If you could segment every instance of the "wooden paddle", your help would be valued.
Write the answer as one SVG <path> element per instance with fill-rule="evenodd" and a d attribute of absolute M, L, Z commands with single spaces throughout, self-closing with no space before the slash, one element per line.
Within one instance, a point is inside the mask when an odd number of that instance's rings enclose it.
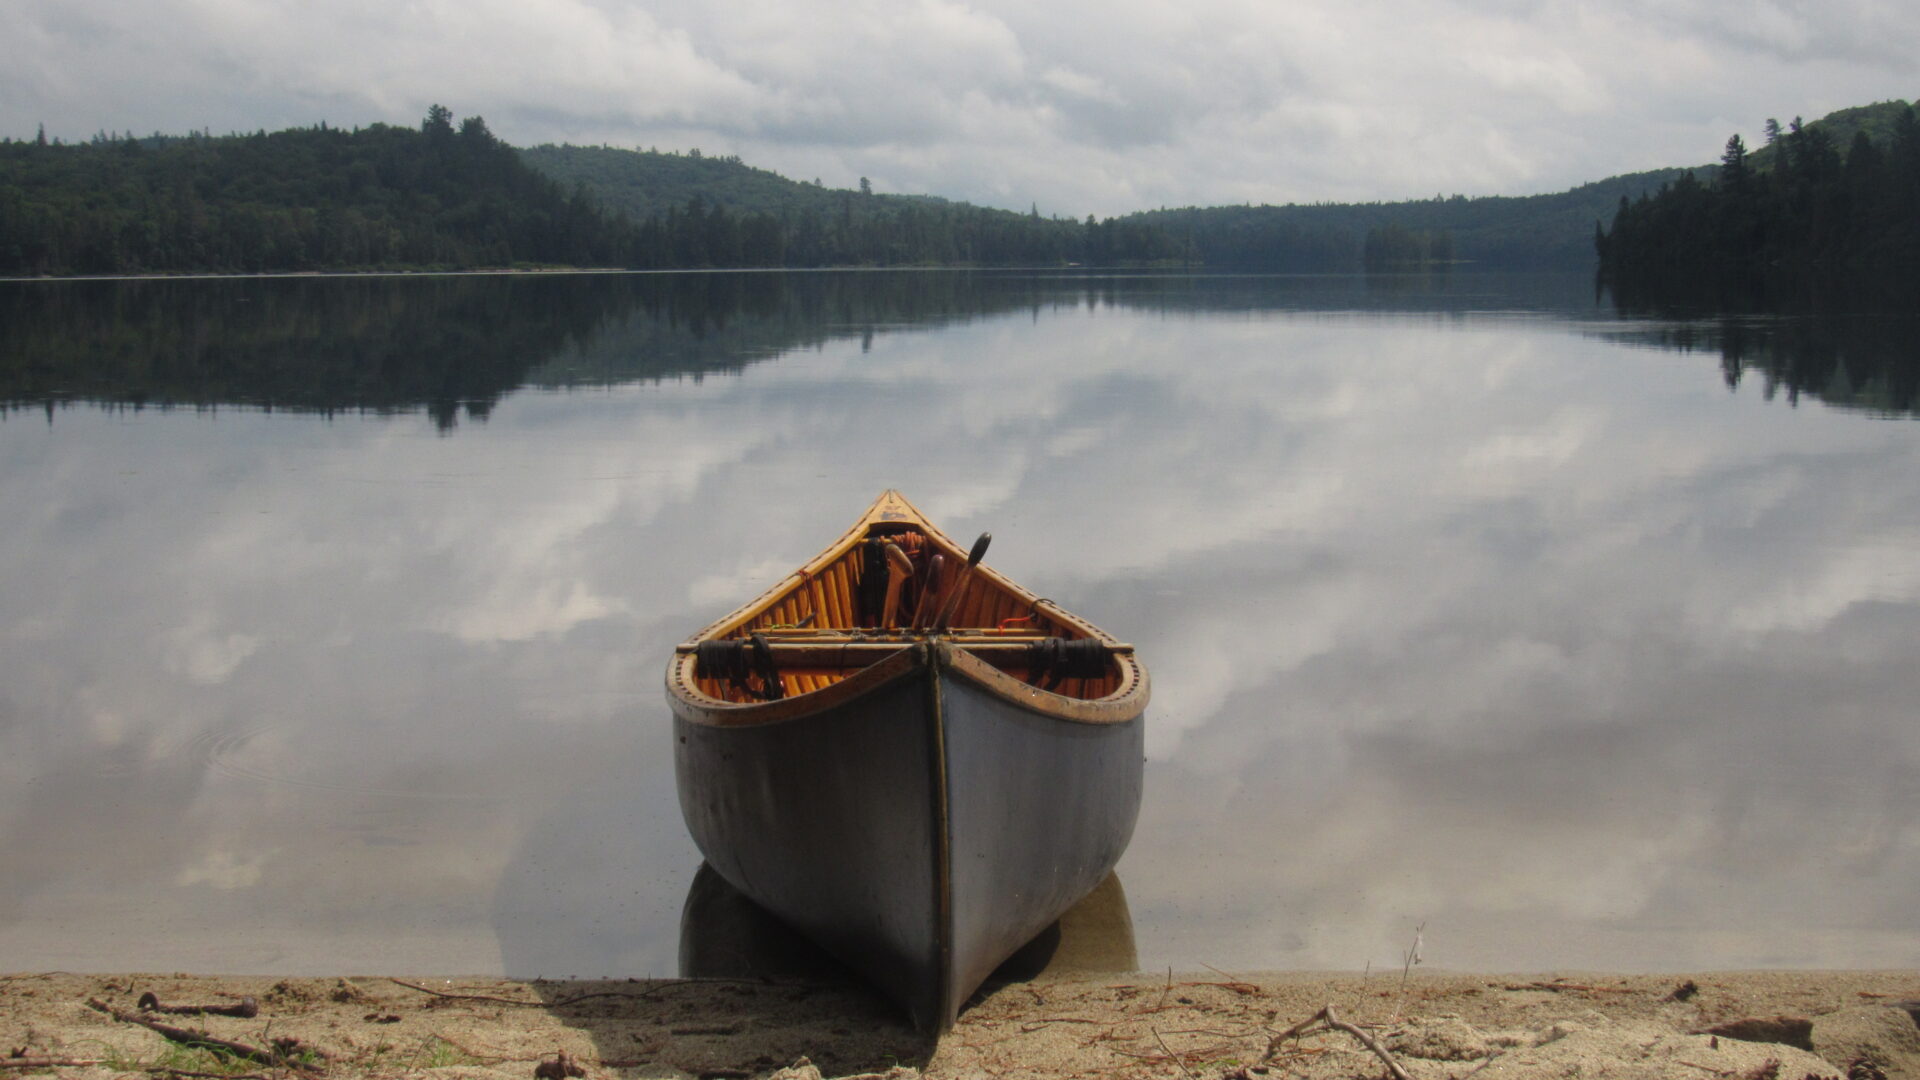
<path fill-rule="evenodd" d="M 904 581 L 913 574 L 913 565 L 911 560 L 900 547 L 892 543 L 886 543 L 883 550 L 888 570 L 888 582 L 884 600 L 882 625 L 884 629 L 891 630 L 896 627 L 897 605 Z"/>
<path fill-rule="evenodd" d="M 930 599 L 938 590 L 945 562 L 944 555 L 934 554 L 928 566 L 926 577 L 915 606 L 910 629 L 916 632 L 923 628 L 923 615 L 931 615 Z"/>
<path fill-rule="evenodd" d="M 991 532 L 984 532 L 976 540 L 969 553 L 967 560 L 957 573 L 954 583 L 934 623 L 935 632 L 944 631 L 948 627 L 951 617 L 956 610 L 974 569 L 982 560 L 992 538 Z"/>

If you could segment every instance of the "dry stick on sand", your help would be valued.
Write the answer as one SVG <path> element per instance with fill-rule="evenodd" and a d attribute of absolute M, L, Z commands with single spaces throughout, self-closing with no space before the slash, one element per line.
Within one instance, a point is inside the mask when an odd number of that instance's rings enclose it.
<path fill-rule="evenodd" d="M 1509 991 L 1526 991 L 1533 990 L 1553 992 L 1570 991 L 1592 993 L 1635 993 L 1640 992 L 1630 987 L 1609 987 L 1574 983 L 1556 980 L 1551 982 L 1538 981 L 1522 984 L 1505 984 L 1502 988 Z"/>
<path fill-rule="evenodd" d="M 500 997 L 491 995 L 445 992 L 395 978 L 388 980 L 403 987 L 444 999 L 485 1001 L 521 1007 L 547 1007 L 550 1003 L 542 1001 L 530 1001 Z"/>
<path fill-rule="evenodd" d="M 1173 1053 L 1157 1029 L 1151 1029 L 1156 1041 L 1169 1059 L 1173 1061 L 1190 1080 L 1196 1080 L 1193 1073 L 1179 1056 Z"/>
<path fill-rule="evenodd" d="M 104 1059 L 83 1059 L 43 1056 L 19 1056 L 15 1057 L 0 1058 L 0 1069 L 13 1068 L 35 1068 L 84 1067 L 102 1064 Z"/>
<path fill-rule="evenodd" d="M 1407 991 L 1407 984 L 1412 966 L 1422 963 L 1423 940 L 1425 921 L 1417 926 L 1412 945 L 1404 956 L 1403 974 L 1391 1021 L 1397 1022 L 1401 1009 L 1404 1005 Z"/>
<path fill-rule="evenodd" d="M 1368 1034 L 1360 1028 L 1339 1018 L 1329 1003 L 1312 1016 L 1289 1029 L 1271 1037 L 1268 1047 L 1261 1059 L 1262 1065 L 1277 1055 L 1282 1044 L 1289 1040 L 1310 1032 L 1316 1024 L 1323 1024 L 1328 1028 L 1342 1031 L 1352 1036 L 1382 1061 L 1397 1080 L 1412 1080 L 1412 1078 L 1396 1060 Z"/>
<path fill-rule="evenodd" d="M 444 999 L 482 1001 L 529 1008 L 555 1008 L 567 1006 L 582 1001 L 599 998 L 622 998 L 634 1000 L 648 1000 L 665 986 L 635 994 L 616 991 L 589 993 L 551 1002 L 522 1000 L 489 995 L 445 992 L 397 979 L 389 979 L 399 985 Z"/>

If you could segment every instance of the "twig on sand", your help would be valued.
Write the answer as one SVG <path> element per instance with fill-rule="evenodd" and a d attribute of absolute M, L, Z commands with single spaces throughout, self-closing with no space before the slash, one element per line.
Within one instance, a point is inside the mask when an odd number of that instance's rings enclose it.
<path fill-rule="evenodd" d="M 1246 996 L 1258 994 L 1259 988 L 1255 985 L 1236 978 L 1229 973 L 1207 964 L 1201 965 L 1226 979 L 1226 982 L 1186 982 L 1181 985 L 1194 986 L 1209 986 L 1226 988 L 1236 993 Z"/>
<path fill-rule="evenodd" d="M 1317 1024 L 1347 1033 L 1356 1039 L 1384 1063 L 1396 1080 L 1413 1080 L 1398 1062 L 1364 1030 L 1339 1018 L 1329 1003 L 1308 1019 L 1272 1037 L 1261 1059 L 1262 1065 L 1277 1055 L 1281 1046 L 1289 1040 L 1309 1032 Z"/>
<path fill-rule="evenodd" d="M 669 983 L 650 991 L 633 994 L 616 991 L 593 992 L 553 1001 L 532 1001 L 490 995 L 447 992 L 397 979 L 389 979 L 393 982 L 404 987 L 429 994 L 442 999 L 482 1001 L 520 1007 L 543 1008 L 556 1008 L 568 1006 L 581 1001 L 607 997 L 635 1000 L 646 1000 L 666 987 L 675 984 Z"/>
<path fill-rule="evenodd" d="M 1412 945 L 1404 956 L 1403 972 L 1391 1022 L 1397 1022 L 1400 1010 L 1404 1006 L 1411 967 L 1423 962 L 1423 942 L 1425 921 L 1417 926 Z"/>
<path fill-rule="evenodd" d="M 1066 1016 L 1056 1017 L 1039 1018 L 1023 1022 L 1020 1030 L 1025 1034 L 1034 1031 L 1051 1024 L 1061 1023 L 1100 1024 L 1105 1021 L 1096 1019 Z"/>
<path fill-rule="evenodd" d="M 1502 988 L 1509 991 L 1528 991 L 1533 990 L 1553 992 L 1570 991 L 1592 993 L 1633 993 L 1638 991 L 1631 987 L 1612 987 L 1573 983 L 1560 980 L 1548 981 L 1538 981 L 1521 984 L 1505 984 Z"/>
<path fill-rule="evenodd" d="M 1181 1070 L 1190 1080 L 1195 1080 L 1193 1073 L 1181 1059 L 1171 1051 L 1157 1029 L 1150 1029 L 1162 1050 Z"/>
<path fill-rule="evenodd" d="M 1231 1039 L 1244 1038 L 1252 1034 L 1255 1029 L 1247 1031 L 1230 1031 L 1208 1028 L 1194 1028 L 1192 1029 L 1171 1029 L 1164 1034 L 1202 1034 Z"/>
<path fill-rule="evenodd" d="M 104 1059 L 82 1059 L 48 1056 L 22 1056 L 0 1058 L 0 1069 L 11 1068 L 34 1068 L 84 1067 L 102 1064 Z"/>
<path fill-rule="evenodd" d="M 445 992 L 395 978 L 389 978 L 395 984 L 440 998 L 455 1000 L 472 1000 L 485 1001 L 521 1007 L 546 1007 L 549 1002 L 507 998 L 491 995 Z"/>

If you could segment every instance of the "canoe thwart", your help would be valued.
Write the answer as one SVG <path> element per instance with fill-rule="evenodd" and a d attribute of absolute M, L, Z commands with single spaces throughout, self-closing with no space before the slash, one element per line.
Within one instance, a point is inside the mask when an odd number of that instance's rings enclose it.
<path fill-rule="evenodd" d="M 911 637 L 892 641 L 845 638 L 806 641 L 774 640 L 756 633 L 749 638 L 716 639 L 683 646 L 678 651 L 695 655 L 695 677 L 723 682 L 754 700 L 777 700 L 785 696 L 780 673 L 800 669 L 822 673 L 848 674 L 913 646 Z M 991 639 L 953 642 L 996 667 L 1017 674 L 1030 684 L 1054 691 L 1064 679 L 1100 679 L 1110 674 L 1114 655 L 1131 655 L 1132 646 L 1098 640 L 1050 637 L 1008 641 Z"/>

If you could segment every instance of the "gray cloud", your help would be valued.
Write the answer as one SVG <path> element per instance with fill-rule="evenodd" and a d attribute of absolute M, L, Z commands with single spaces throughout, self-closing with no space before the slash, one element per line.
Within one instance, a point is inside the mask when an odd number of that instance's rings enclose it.
<path fill-rule="evenodd" d="M 1739 9 L 1703 0 L 1606 6 L 1473 0 L 1251 5 L 1229 0 L 963 4 L 949 0 L 857 4 L 587 0 L 295 4 L 281 0 L 20 0 L 0 16 L 0 131 L 29 136 L 38 121 L 67 139 L 107 130 L 240 130 L 310 123 L 414 122 L 434 100 L 486 117 L 500 135 L 519 144 L 564 140 L 738 153 L 754 164 L 843 186 L 866 174 L 883 190 L 942 194 L 999 205 L 1109 214 L 1164 204 L 1361 200 L 1555 190 L 1622 171 L 1709 160 L 1731 131 L 1756 132 L 1766 115 L 1807 115 L 1920 91 L 1920 61 L 1905 44 L 1920 38 L 1920 11 L 1890 2 L 1808 3 L 1779 0 Z"/>

